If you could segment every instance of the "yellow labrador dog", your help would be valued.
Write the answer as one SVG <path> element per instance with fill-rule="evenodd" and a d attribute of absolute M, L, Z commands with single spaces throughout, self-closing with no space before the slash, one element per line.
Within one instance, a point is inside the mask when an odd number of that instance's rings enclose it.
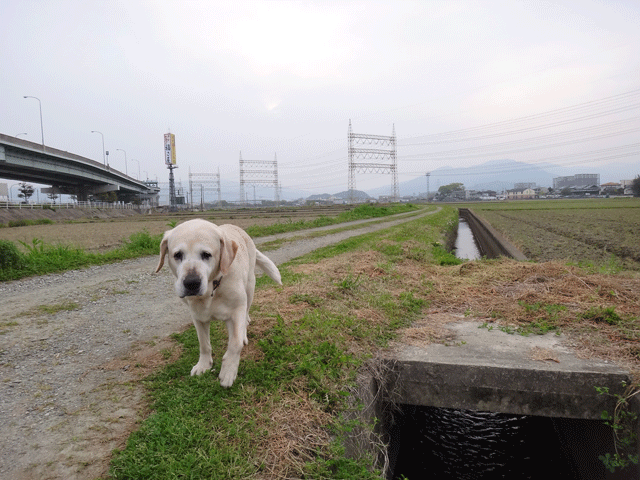
<path fill-rule="evenodd" d="M 167 256 L 169 266 L 176 278 L 175 289 L 178 295 L 188 306 L 198 335 L 200 354 L 198 363 L 191 369 L 191 375 L 199 375 L 211 369 L 213 363 L 210 340 L 210 322 L 215 319 L 226 322 L 229 337 L 227 350 L 223 357 L 219 377 L 222 387 L 230 387 L 236 379 L 242 347 L 248 343 L 246 326 L 250 323 L 249 310 L 253 299 L 255 284 L 255 267 L 256 263 L 274 281 L 281 285 L 281 275 L 276 265 L 256 248 L 253 241 L 243 229 L 233 225 L 218 226 L 204 219 L 194 219 L 183 223 L 164 233 L 160 248 L 160 257 L 156 273 L 160 271 Z"/>

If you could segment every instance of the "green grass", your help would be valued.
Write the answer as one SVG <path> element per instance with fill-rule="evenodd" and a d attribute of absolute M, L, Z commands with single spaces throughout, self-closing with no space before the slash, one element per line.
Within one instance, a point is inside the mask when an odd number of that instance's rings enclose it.
<path fill-rule="evenodd" d="M 313 220 L 307 220 L 280 222 L 272 225 L 260 226 L 256 225 L 246 228 L 247 233 L 253 237 L 257 237 L 327 226 L 358 220 L 382 217 L 396 214 L 414 211 L 419 208 L 411 204 L 398 204 L 381 206 L 366 204 L 358 206 L 351 210 L 343 212 L 334 217 L 321 216 Z"/>
<path fill-rule="evenodd" d="M 4 223 L 0 223 L 0 228 L 5 228 L 39 225 L 46 225 L 55 223 L 53 220 L 44 218 L 45 219 L 37 219 L 33 220 L 25 219 L 15 220 L 11 220 L 5 225 Z"/>
<path fill-rule="evenodd" d="M 34 239 L 31 244 L 20 242 L 23 248 L 19 249 L 14 243 L 4 240 L 0 240 L 0 281 L 13 280 L 29 276 L 60 272 L 94 265 L 98 265 L 158 253 L 162 235 L 150 235 L 146 230 L 130 236 L 121 247 L 104 253 L 91 253 L 79 248 L 63 245 L 49 245 L 38 239 Z"/>
<path fill-rule="evenodd" d="M 357 369 L 381 346 L 387 345 L 401 327 L 409 325 L 430 304 L 425 296 L 429 290 L 417 280 L 409 282 L 396 272 L 397 265 L 408 258 L 426 265 L 440 262 L 432 252 L 457 214 L 455 209 L 446 206 L 441 212 L 372 234 L 365 234 L 319 250 L 280 266 L 284 287 L 276 287 L 264 276 L 258 278 L 257 288 L 278 289 L 268 295 L 285 305 L 305 305 L 296 317 L 280 315 L 261 307 L 252 309 L 252 325 L 269 325 L 258 337 L 249 328 L 249 342 L 259 351 L 249 357 L 244 353 L 236 382 L 230 390 L 220 387 L 217 375 L 227 339 L 224 326 L 212 324 L 211 340 L 214 356 L 213 374 L 189 377 L 191 366 L 198 361 L 198 340 L 193 328 L 174 337 L 183 345 L 181 358 L 147 380 L 152 402 L 150 415 L 130 437 L 125 448 L 114 453 L 109 478 L 123 479 L 216 478 L 270 478 L 266 452 L 273 443 L 272 433 L 283 426 L 274 412 L 281 412 L 284 405 L 291 405 L 288 418 L 292 422 L 311 408 L 319 418 L 309 426 L 326 432 L 327 441 L 311 442 L 301 455 L 293 455 L 291 470 L 281 474 L 281 478 L 338 479 L 380 479 L 373 457 L 366 455 L 351 459 L 345 454 L 344 439 L 354 425 L 343 418 Z M 296 272 L 296 266 L 316 262 L 346 253 L 374 250 L 385 259 L 385 274 L 373 277 L 348 273 L 336 278 Z M 383 320 L 374 322 L 353 313 L 361 308 L 375 310 Z M 291 288 L 291 295 L 284 295 L 283 289 Z"/>
<path fill-rule="evenodd" d="M 29 244 L 21 242 L 22 250 L 12 242 L 0 239 L 0 281 L 16 280 L 25 277 L 53 273 L 95 265 L 99 265 L 147 255 L 157 254 L 162 235 L 152 235 L 145 230 L 130 236 L 121 247 L 102 253 L 89 253 L 83 249 L 67 245 L 50 245 L 39 239 L 35 239 Z M 321 217 L 313 221 L 305 221 L 282 223 L 264 227 L 253 226 L 246 229 L 251 236 L 261 236 L 284 232 L 336 224 L 354 220 L 381 217 L 415 210 L 419 207 L 409 204 L 385 206 L 362 205 L 334 217 Z M 42 221 L 24 221 L 24 225 L 44 223 L 52 223 L 49 219 Z M 174 227 L 177 221 L 169 222 L 170 227 Z"/>
<path fill-rule="evenodd" d="M 71 311 L 79 309 L 81 307 L 77 302 L 66 302 L 49 305 L 41 305 L 36 308 L 37 312 L 41 314 L 54 314 L 58 313 L 62 311 Z"/>

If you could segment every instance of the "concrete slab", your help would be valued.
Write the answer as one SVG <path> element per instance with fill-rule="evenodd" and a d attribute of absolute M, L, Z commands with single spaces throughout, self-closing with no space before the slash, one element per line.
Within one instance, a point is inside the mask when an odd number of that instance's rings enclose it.
<path fill-rule="evenodd" d="M 506 333 L 496 328 L 481 328 L 481 322 L 460 321 L 448 325 L 456 337 L 446 345 L 432 344 L 421 347 L 401 345 L 394 354 L 395 368 L 398 373 L 395 382 L 403 402 L 409 404 L 528 415 L 569 418 L 599 419 L 603 410 L 611 411 L 616 404 L 613 398 L 598 394 L 595 387 L 607 387 L 613 392 L 623 392 L 622 382 L 630 382 L 628 372 L 613 364 L 602 361 L 578 359 L 564 342 L 564 337 L 553 334 L 524 336 Z"/>

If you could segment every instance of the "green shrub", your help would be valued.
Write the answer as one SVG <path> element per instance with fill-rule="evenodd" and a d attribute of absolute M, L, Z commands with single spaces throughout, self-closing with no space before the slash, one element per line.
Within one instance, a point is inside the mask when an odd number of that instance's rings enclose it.
<path fill-rule="evenodd" d="M 11 220 L 8 222 L 8 226 L 10 227 L 14 227 L 27 226 L 28 224 L 27 220 L 23 219 L 19 219 L 21 220 Z"/>
<path fill-rule="evenodd" d="M 50 219 L 44 218 L 43 219 L 27 220 L 29 219 L 11 220 L 8 223 L 8 227 L 17 227 L 37 225 L 54 224 L 55 222 Z"/>
<path fill-rule="evenodd" d="M 19 270 L 25 266 L 25 257 L 18 249 L 14 243 L 7 240 L 0 240 L 0 270 Z"/>
<path fill-rule="evenodd" d="M 126 242 L 124 248 L 133 252 L 138 252 L 142 254 L 147 253 L 157 253 L 160 247 L 161 235 L 152 236 L 147 230 L 143 230 L 143 231 L 132 234 Z"/>

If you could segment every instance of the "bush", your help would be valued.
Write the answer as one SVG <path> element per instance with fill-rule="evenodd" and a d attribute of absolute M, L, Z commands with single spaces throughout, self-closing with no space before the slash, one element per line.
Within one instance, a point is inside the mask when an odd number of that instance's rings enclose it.
<path fill-rule="evenodd" d="M 54 224 L 55 222 L 50 219 L 44 218 L 43 219 L 29 220 L 28 219 L 10 220 L 8 223 L 8 227 L 17 227 L 37 225 Z"/>
<path fill-rule="evenodd" d="M 0 270 L 19 270 L 23 268 L 25 264 L 25 257 L 18 249 L 15 244 L 7 240 L 0 240 Z"/>
<path fill-rule="evenodd" d="M 160 244 L 163 235 L 158 235 L 152 236 L 148 231 L 144 230 L 143 231 L 132 234 L 125 243 L 124 248 L 132 252 L 136 252 L 140 254 L 151 253 L 151 254 L 159 252 Z"/>
<path fill-rule="evenodd" d="M 27 220 L 22 219 L 20 220 L 11 220 L 8 222 L 8 226 L 11 227 L 18 227 L 25 226 L 29 225 L 27 221 Z"/>

